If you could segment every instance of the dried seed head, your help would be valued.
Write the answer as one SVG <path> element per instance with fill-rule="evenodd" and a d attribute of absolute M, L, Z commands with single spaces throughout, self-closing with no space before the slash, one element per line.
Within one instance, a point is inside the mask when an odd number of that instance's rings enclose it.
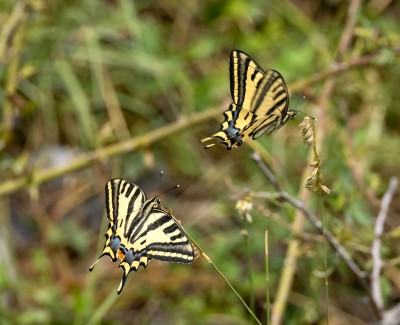
<path fill-rule="evenodd" d="M 244 221 L 245 222 L 252 223 L 252 218 L 250 214 L 250 212 L 253 208 L 253 204 L 251 200 L 251 197 L 247 195 L 241 199 L 238 200 L 235 207 L 238 211 L 239 213 L 242 217 Z"/>
<path fill-rule="evenodd" d="M 300 133 L 302 137 L 303 141 L 303 144 L 304 142 L 306 146 L 310 146 L 313 144 L 315 136 L 314 132 L 313 121 L 311 117 L 306 116 L 300 124 Z"/>
<path fill-rule="evenodd" d="M 313 192 L 315 192 L 319 190 L 319 180 L 318 175 L 319 167 L 314 167 L 314 168 L 311 175 L 306 179 L 306 188 Z"/>
<path fill-rule="evenodd" d="M 322 176 L 320 170 L 321 161 L 319 160 L 320 161 L 315 161 L 309 165 L 314 168 L 313 169 L 312 173 L 306 180 L 306 182 L 305 187 L 311 191 L 314 192 L 320 191 L 318 190 L 322 189 L 326 194 L 331 194 L 331 190 L 326 186 L 322 184 L 321 183 Z"/>
<path fill-rule="evenodd" d="M 325 185 L 321 185 L 321 189 L 326 193 L 329 195 L 331 195 L 332 191 L 326 186 Z"/>

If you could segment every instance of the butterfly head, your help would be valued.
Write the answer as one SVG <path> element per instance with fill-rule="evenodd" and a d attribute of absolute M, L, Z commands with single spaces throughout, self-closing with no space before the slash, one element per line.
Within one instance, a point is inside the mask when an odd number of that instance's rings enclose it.
<path fill-rule="evenodd" d="M 150 205 L 152 208 L 159 207 L 161 205 L 160 201 L 159 196 L 157 196 L 153 197 L 153 198 L 148 201 L 150 201 Z"/>
<path fill-rule="evenodd" d="M 294 119 L 297 114 L 297 111 L 295 110 L 288 110 L 287 113 L 288 119 Z"/>

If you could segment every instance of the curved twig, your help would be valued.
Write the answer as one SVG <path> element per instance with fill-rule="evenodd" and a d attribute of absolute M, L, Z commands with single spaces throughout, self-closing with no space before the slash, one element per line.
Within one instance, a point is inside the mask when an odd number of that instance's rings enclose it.
<path fill-rule="evenodd" d="M 105 147 L 95 150 L 75 159 L 68 165 L 41 171 L 37 171 L 32 174 L 0 183 L 0 196 L 9 194 L 25 187 L 36 186 L 69 173 L 82 169 L 100 160 L 140 148 L 161 140 L 171 135 L 185 130 L 220 114 L 220 109 L 213 109 L 205 112 L 197 113 L 185 118 L 180 119 L 174 122 L 136 137 Z"/>
<path fill-rule="evenodd" d="M 386 192 L 383 197 L 380 210 L 378 215 L 376 219 L 374 236 L 374 240 L 371 249 L 371 253 L 373 265 L 371 273 L 371 294 L 377 306 L 382 313 L 384 306 L 381 288 L 380 277 L 381 271 L 383 264 L 381 257 L 381 236 L 382 238 L 384 224 L 387 217 L 389 206 L 391 202 L 397 187 L 398 181 L 396 177 L 392 177 L 390 180 L 389 186 Z"/>
<path fill-rule="evenodd" d="M 269 181 L 274 188 L 278 193 L 281 199 L 287 202 L 295 208 L 301 211 L 304 216 L 322 233 L 324 233 L 327 240 L 346 264 L 350 268 L 360 281 L 365 283 L 365 279 L 367 278 L 367 273 L 359 268 L 357 264 L 353 260 L 350 255 L 347 251 L 336 239 L 327 229 L 323 229 L 322 224 L 319 219 L 306 208 L 303 202 L 297 200 L 291 196 L 285 191 L 281 187 L 273 173 L 270 170 L 263 162 L 257 152 L 252 155 L 252 159 L 256 162 L 267 177 Z"/>

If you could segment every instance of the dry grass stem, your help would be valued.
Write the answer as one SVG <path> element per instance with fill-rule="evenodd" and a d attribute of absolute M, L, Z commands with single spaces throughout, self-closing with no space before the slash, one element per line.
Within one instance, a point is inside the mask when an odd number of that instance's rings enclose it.
<path fill-rule="evenodd" d="M 377 306 L 382 313 L 384 306 L 381 285 L 381 281 L 380 277 L 383 264 L 381 256 L 381 240 L 383 233 L 384 224 L 388 214 L 389 206 L 392 200 L 398 184 L 398 180 L 396 177 L 392 177 L 388 188 L 382 199 L 381 206 L 379 213 L 376 219 L 374 236 L 374 240 L 371 249 L 371 253 L 373 265 L 371 273 L 371 293 L 374 300 Z"/>

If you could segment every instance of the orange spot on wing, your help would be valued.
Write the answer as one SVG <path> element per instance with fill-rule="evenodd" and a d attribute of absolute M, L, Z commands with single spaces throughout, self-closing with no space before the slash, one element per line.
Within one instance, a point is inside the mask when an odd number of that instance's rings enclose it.
<path fill-rule="evenodd" d="M 117 254 L 118 258 L 122 261 L 124 259 L 125 255 L 120 249 L 117 251 Z"/>

